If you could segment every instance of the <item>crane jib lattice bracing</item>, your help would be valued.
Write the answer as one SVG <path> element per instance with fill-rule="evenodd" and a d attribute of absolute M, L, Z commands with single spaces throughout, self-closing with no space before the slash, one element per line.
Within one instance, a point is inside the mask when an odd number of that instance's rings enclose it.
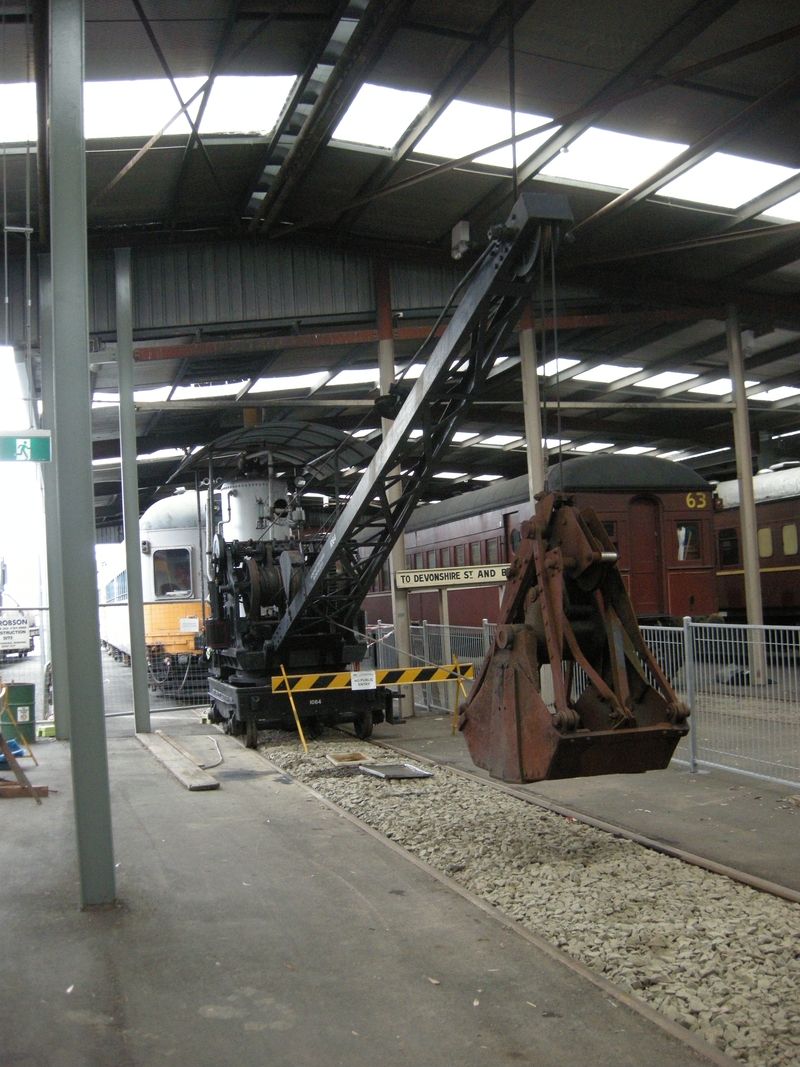
<path fill-rule="evenodd" d="M 317 632 L 325 620 L 333 627 L 349 626 L 410 516 L 431 481 L 456 429 L 464 421 L 482 390 L 495 361 L 520 318 L 525 301 L 531 298 L 534 270 L 542 254 L 548 255 L 561 223 L 573 218 L 565 196 L 523 193 L 517 201 L 505 225 L 492 229 L 490 244 L 471 271 L 472 277 L 451 320 L 427 359 L 426 365 L 396 416 L 392 428 L 377 451 L 268 643 L 274 653 L 289 635 Z M 412 430 L 422 428 L 422 438 L 412 437 Z M 399 481 L 403 487 L 394 499 Z"/>

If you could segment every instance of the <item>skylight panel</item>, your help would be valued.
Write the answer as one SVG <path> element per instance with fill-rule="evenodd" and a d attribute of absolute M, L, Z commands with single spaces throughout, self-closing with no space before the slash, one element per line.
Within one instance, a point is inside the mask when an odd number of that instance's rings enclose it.
<path fill-rule="evenodd" d="M 683 457 L 686 460 L 707 456 L 730 450 L 730 446 L 724 446 L 724 447 L 693 454 L 687 455 Z"/>
<path fill-rule="evenodd" d="M 247 384 L 247 380 L 238 382 L 209 384 L 192 384 L 176 387 L 171 398 L 173 400 L 184 400 L 234 396 Z"/>
<path fill-rule="evenodd" d="M 467 477 L 467 472 L 457 472 L 443 471 L 434 475 L 434 478 L 449 480 L 455 480 Z"/>
<path fill-rule="evenodd" d="M 591 453 L 614 447 L 612 443 L 590 442 L 585 442 L 573 447 L 576 452 Z"/>
<path fill-rule="evenodd" d="M 477 442 L 476 445 L 495 447 L 503 447 L 522 440 L 521 436 L 517 435 L 511 435 L 497 434 Z"/>
<path fill-rule="evenodd" d="M 765 216 L 772 217 L 788 221 L 800 221 L 800 192 L 779 203 L 770 208 L 765 212 Z"/>
<path fill-rule="evenodd" d="M 314 372 L 301 375 L 268 377 L 258 379 L 249 390 L 249 394 L 269 392 L 288 391 L 317 387 L 327 378 L 327 372 Z"/>
<path fill-rule="evenodd" d="M 550 449 L 558 448 L 571 443 L 571 439 L 561 439 L 549 438 L 542 440 L 542 445 Z"/>
<path fill-rule="evenodd" d="M 183 449 L 177 448 L 166 448 L 146 454 L 137 455 L 137 461 L 142 462 L 153 462 L 174 459 L 183 459 L 187 456 Z"/>
<path fill-rule="evenodd" d="M 542 175 L 622 189 L 628 189 L 638 184 L 682 152 L 688 146 L 681 144 L 631 135 L 593 127 L 589 129 L 573 142 L 565 152 L 561 152 L 541 171 Z"/>
<path fill-rule="evenodd" d="M 747 202 L 799 172 L 790 168 L 730 154 L 716 152 L 658 191 L 658 196 L 672 197 L 693 202 L 709 204 L 733 209 Z"/>
<path fill-rule="evenodd" d="M 650 378 L 634 383 L 636 387 L 652 389 L 664 389 L 690 380 L 699 376 L 697 373 L 665 371 Z"/>
<path fill-rule="evenodd" d="M 800 395 L 800 389 L 788 386 L 783 386 L 765 390 L 750 397 L 749 399 L 773 402 L 788 398 L 793 396 Z"/>
<path fill-rule="evenodd" d="M 101 468 L 119 466 L 121 465 L 121 461 L 120 457 L 110 457 L 108 458 L 92 459 L 92 466 Z"/>
<path fill-rule="evenodd" d="M 693 387 L 688 390 L 689 392 L 703 394 L 719 396 L 730 394 L 732 391 L 732 383 L 730 378 L 720 378 L 718 380 Z M 752 387 L 758 385 L 759 381 L 745 381 L 745 387 Z"/>
<path fill-rule="evenodd" d="M 609 384 L 642 370 L 642 367 L 625 367 L 609 364 L 601 364 L 574 376 L 574 380 L 580 380 L 600 383 Z"/>
<path fill-rule="evenodd" d="M 155 133 L 178 111 L 179 104 L 168 79 L 140 79 L 96 82 L 89 81 L 84 83 L 84 132 L 87 139 L 139 136 L 148 137 Z M 175 78 L 183 100 L 188 100 L 205 82 L 205 77 Z M 182 114 L 167 130 L 167 134 L 190 134 L 190 124 Z M 189 107 L 189 113 L 195 118 L 200 101 L 200 97 Z"/>
<path fill-rule="evenodd" d="M 655 451 L 655 446 L 629 446 L 622 449 L 618 449 L 615 454 L 620 455 L 641 455 Z"/>
<path fill-rule="evenodd" d="M 326 387 L 359 384 L 376 384 L 379 380 L 379 370 L 376 368 L 353 369 L 341 371 L 331 379 L 325 383 Z"/>
<path fill-rule="evenodd" d="M 424 431 L 420 429 L 413 429 L 410 434 L 410 439 L 415 440 L 420 439 L 424 435 Z"/>
<path fill-rule="evenodd" d="M 403 380 L 413 380 L 420 377 L 425 368 L 425 364 L 419 363 L 414 363 L 403 373 Z"/>
<path fill-rule="evenodd" d="M 462 443 L 472 439 L 478 436 L 478 433 L 474 431 L 458 431 L 453 434 L 451 441 L 454 443 Z"/>
<path fill-rule="evenodd" d="M 491 474 L 484 474 L 475 476 L 473 480 L 477 481 L 481 481 L 490 482 L 502 479 L 503 475 Z"/>
<path fill-rule="evenodd" d="M 0 143 L 26 142 L 35 142 L 37 137 L 36 96 L 35 83 L 31 82 L 0 84 Z"/>
<path fill-rule="evenodd" d="M 93 402 L 102 404 L 115 405 L 119 404 L 119 394 L 115 392 L 111 392 L 95 391 L 93 394 Z"/>
<path fill-rule="evenodd" d="M 167 385 L 145 389 L 134 390 L 133 398 L 135 403 L 162 402 L 167 400 L 172 389 L 172 385 Z"/>
<path fill-rule="evenodd" d="M 217 76 L 214 82 L 200 126 L 200 133 L 254 133 L 264 136 L 272 131 L 279 117 L 285 101 L 295 82 L 295 76 Z"/>
<path fill-rule="evenodd" d="M 415 153 L 424 154 L 452 159 L 461 157 L 502 140 L 511 136 L 511 110 L 455 100 L 445 110 L 415 148 Z M 533 136 L 517 143 L 517 159 L 518 163 L 529 157 L 541 143 L 553 135 L 554 130 L 550 129 L 544 133 Z M 510 146 L 476 158 L 476 162 L 510 169 L 513 164 L 512 150 Z M 515 112 L 517 134 L 522 133 L 550 121 L 547 117 L 526 113 Z"/>
<path fill-rule="evenodd" d="M 364 438 L 377 431 L 372 428 L 363 428 L 351 432 L 350 435 L 358 439 Z M 412 437 L 418 431 L 412 431 Z"/>
<path fill-rule="evenodd" d="M 549 377 L 568 369 L 580 363 L 580 360 L 563 357 L 557 359 L 552 359 L 536 369 L 539 376 Z"/>
<path fill-rule="evenodd" d="M 385 148 L 392 148 L 418 114 L 428 103 L 431 97 L 427 94 L 396 89 L 365 83 L 359 91 L 353 102 L 333 133 L 332 139 L 347 142 Z"/>

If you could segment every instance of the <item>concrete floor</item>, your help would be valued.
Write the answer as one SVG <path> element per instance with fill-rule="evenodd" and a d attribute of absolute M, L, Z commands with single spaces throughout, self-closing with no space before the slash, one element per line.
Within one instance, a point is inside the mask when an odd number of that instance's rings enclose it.
<path fill-rule="evenodd" d="M 109 750 L 119 907 L 80 912 L 68 750 L 65 742 L 40 741 L 32 780 L 58 790 L 37 807 L 29 798 L 3 802 L 0 829 L 4 875 L 0 889 L 4 949 L 0 966 L 0 1064 L 24 1067 L 249 1067 L 460 1065 L 689 1065 L 702 1061 L 673 1038 L 328 807 L 237 742 L 216 733 L 226 760 L 215 772 L 221 789 L 191 794 L 179 785 L 130 734 L 131 720 L 109 720 Z M 158 717 L 158 725 L 213 758 L 210 730 L 186 713 Z"/>
<path fill-rule="evenodd" d="M 538 783 L 524 787 L 535 794 L 581 812 L 779 884 L 800 891 L 800 800 L 789 787 L 718 770 L 691 774 L 687 768 L 673 763 L 667 770 L 637 775 L 616 775 Z M 385 740 L 414 752 L 467 770 L 476 771 L 462 734 L 453 735 L 450 717 L 418 716 L 392 728 L 383 724 L 375 728 L 374 740 Z"/>

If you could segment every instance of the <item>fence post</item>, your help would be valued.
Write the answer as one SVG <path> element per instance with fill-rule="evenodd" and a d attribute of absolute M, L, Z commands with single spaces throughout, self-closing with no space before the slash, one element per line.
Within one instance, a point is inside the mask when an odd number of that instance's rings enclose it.
<path fill-rule="evenodd" d="M 429 625 L 426 619 L 422 621 L 423 640 L 423 658 L 426 666 L 431 665 L 430 648 L 430 642 Z M 424 706 L 427 714 L 430 712 L 430 688 L 428 683 L 425 683 L 423 690 L 424 700 Z"/>
<path fill-rule="evenodd" d="M 697 757 L 695 693 L 695 666 L 692 633 L 692 621 L 690 616 L 684 616 L 683 621 L 684 661 L 686 685 L 686 701 L 691 713 L 689 720 L 690 728 L 689 738 L 690 748 L 690 773 L 697 773 Z"/>
<path fill-rule="evenodd" d="M 483 653 L 485 657 L 488 654 L 491 648 L 492 642 L 491 638 L 490 625 L 488 619 L 482 619 L 483 633 Z"/>

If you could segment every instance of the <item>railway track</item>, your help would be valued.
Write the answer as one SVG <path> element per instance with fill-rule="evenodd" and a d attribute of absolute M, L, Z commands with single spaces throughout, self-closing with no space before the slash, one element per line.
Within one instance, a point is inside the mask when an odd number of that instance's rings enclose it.
<path fill-rule="evenodd" d="M 571 964 L 607 983 L 647 1014 L 653 1012 L 696 1047 L 699 1038 L 714 1063 L 737 1061 L 755 1067 L 800 1067 L 800 907 L 799 893 L 533 796 L 525 790 L 498 783 L 384 742 L 363 742 L 331 732 L 303 752 L 298 741 L 272 734 L 259 748 L 261 754 L 349 816 L 480 901 L 527 936 L 566 956 Z M 409 761 L 434 770 L 432 778 L 392 782 L 359 773 L 356 766 L 333 766 L 327 756 L 356 749 L 375 763 Z"/>
<path fill-rule="evenodd" d="M 572 820 L 625 839 L 681 861 L 719 875 L 796 904 L 800 904 L 800 892 L 793 889 L 676 847 L 562 805 L 553 803 L 524 789 L 515 787 L 454 766 L 446 762 L 424 757 L 398 746 L 382 741 L 371 741 L 374 745 L 412 760 L 434 766 L 445 767 L 454 773 L 479 782 L 524 801 Z"/>

